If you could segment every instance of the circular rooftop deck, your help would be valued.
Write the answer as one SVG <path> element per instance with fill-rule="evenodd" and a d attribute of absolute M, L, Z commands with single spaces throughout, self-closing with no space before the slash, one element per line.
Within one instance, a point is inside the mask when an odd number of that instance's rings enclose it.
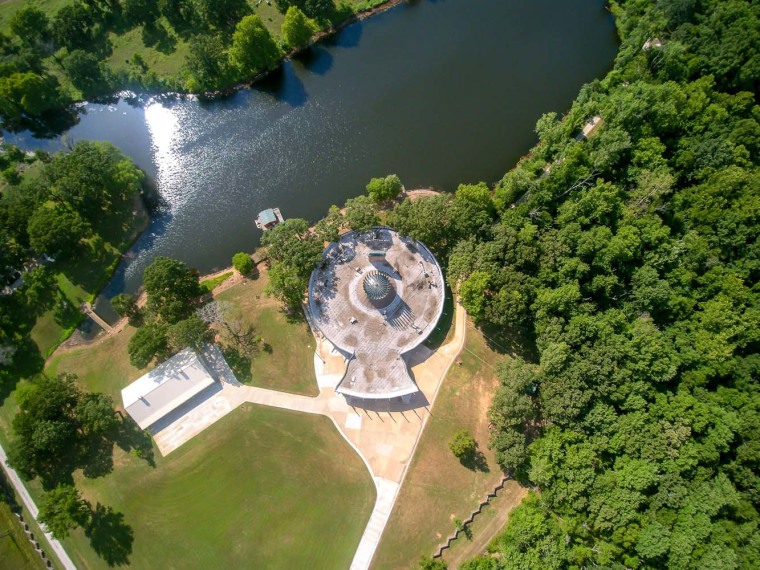
<path fill-rule="evenodd" d="M 424 245 L 410 238 L 404 238 L 388 227 L 376 227 L 364 233 L 349 232 L 325 249 L 322 262 L 312 273 L 309 286 L 309 306 L 312 324 L 349 360 L 347 371 L 336 391 L 351 396 L 374 399 L 406 396 L 419 390 L 410 375 L 403 355 L 422 343 L 432 331 L 441 315 L 444 302 L 444 284 L 442 272 L 435 258 Z"/>

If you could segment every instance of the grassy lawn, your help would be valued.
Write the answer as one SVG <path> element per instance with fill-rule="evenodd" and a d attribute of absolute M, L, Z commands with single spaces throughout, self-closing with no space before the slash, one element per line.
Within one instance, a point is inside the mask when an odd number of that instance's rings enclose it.
<path fill-rule="evenodd" d="M 443 382 L 432 410 L 432 416 L 422 436 L 373 562 L 373 568 L 385 570 L 413 567 L 422 554 L 431 555 L 437 547 L 454 529 L 454 518 L 464 520 L 500 479 L 502 475 L 487 447 L 488 429 L 487 410 L 494 390 L 498 383 L 492 366 L 503 357 L 490 349 L 481 333 L 468 323 L 466 344 L 461 356 L 462 364 L 453 367 Z M 483 454 L 478 468 L 469 468 L 461 464 L 449 450 L 448 443 L 453 433 L 462 428 L 470 429 Z"/>
<path fill-rule="evenodd" d="M 264 349 L 254 356 L 251 362 L 252 385 L 282 391 L 310 395 L 318 395 L 313 362 L 313 355 L 315 348 L 315 341 L 306 322 L 299 313 L 297 320 L 290 320 L 283 312 L 279 302 L 264 295 L 267 279 L 267 272 L 262 270 L 257 278 L 232 287 L 217 296 L 216 300 L 231 304 L 232 314 L 251 324 L 258 335 L 262 337 Z"/>
<path fill-rule="evenodd" d="M 109 394 L 117 405 L 121 405 L 121 389 L 142 375 L 144 371 L 139 370 L 130 364 L 127 352 L 127 346 L 136 329 L 128 325 L 120 334 L 108 337 L 94 345 L 64 352 L 57 354 L 50 359 L 45 372 L 52 376 L 61 373 L 72 373 L 77 375 L 81 384 L 89 391 L 103 392 Z"/>
<path fill-rule="evenodd" d="M 339 434 L 328 418 L 256 406 L 249 404 L 233 412 L 164 459 L 157 454 L 155 469 L 130 454 L 115 457 L 116 470 L 102 479 L 81 479 L 77 485 L 94 507 L 98 501 L 125 515 L 121 524 L 130 526 L 134 541 L 128 557 L 132 568 L 348 568 L 374 503 L 374 485 L 361 460 Z M 83 532 L 77 531 L 63 543 L 79 568 L 107 568 L 106 562 L 96 556 Z M 129 530 L 116 527 L 113 536 L 102 536 L 103 544 L 126 547 Z"/>
<path fill-rule="evenodd" d="M 233 275 L 232 271 L 226 272 L 216 277 L 200 281 L 200 285 L 206 292 L 210 292 Z"/>
<path fill-rule="evenodd" d="M 253 385 L 307 395 L 318 395 L 318 390 L 314 374 L 313 357 L 315 341 L 304 321 L 291 322 L 281 310 L 278 302 L 264 295 L 263 290 L 266 284 L 266 272 L 262 271 L 258 279 L 234 286 L 218 296 L 217 300 L 230 303 L 233 314 L 252 325 L 265 344 L 265 348 L 253 357 L 250 365 Z M 87 390 L 108 393 L 119 406 L 121 402 L 121 389 L 146 372 L 133 367 L 129 361 L 127 346 L 136 329 L 128 325 L 122 333 L 100 340 L 94 345 L 68 350 L 54 355 L 47 364 L 46 372 L 50 375 L 66 372 L 76 374 Z M 14 406 L 12 396 L 0 410 L 0 426 L 9 429 L 9 425 L 3 425 L 3 415 L 9 422 Z"/>

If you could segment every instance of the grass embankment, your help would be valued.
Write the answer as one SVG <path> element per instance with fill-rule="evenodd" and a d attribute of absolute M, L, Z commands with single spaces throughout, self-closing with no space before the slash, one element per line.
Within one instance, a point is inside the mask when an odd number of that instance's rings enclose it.
<path fill-rule="evenodd" d="M 117 553 L 129 543 L 128 536 L 133 533 L 131 553 L 125 552 L 132 568 L 331 568 L 348 567 L 374 503 L 374 487 L 364 465 L 326 418 L 245 404 L 168 456 L 156 455 L 155 469 L 133 455 L 116 451 L 114 472 L 102 478 L 76 480 L 83 495 L 94 507 L 98 502 L 124 514 L 123 525 L 114 525 L 113 533 L 106 533 L 102 544 Z M 107 568 L 106 562 L 95 554 L 83 532 L 77 529 L 63 544 L 79 568 Z"/>
<path fill-rule="evenodd" d="M 45 566 L 24 532 L 22 524 L 16 517 L 11 509 L 11 504 L 15 504 L 18 509 L 18 503 L 10 485 L 5 478 L 5 473 L 0 469 L 0 568 L 4 568 L 16 570 L 41 570 Z M 47 545 L 43 544 L 43 548 L 48 552 Z M 35 538 L 39 535 L 35 527 Z M 25 521 L 31 518 L 25 516 Z M 44 543 L 44 539 L 40 542 Z"/>
<path fill-rule="evenodd" d="M 319 393 L 316 382 L 313 361 L 315 341 L 307 324 L 300 313 L 291 318 L 283 312 L 280 302 L 272 298 L 265 296 L 264 292 L 268 279 L 267 271 L 262 269 L 255 279 L 249 279 L 217 295 L 216 300 L 230 304 L 231 316 L 253 326 L 255 331 L 262 339 L 263 348 L 251 359 L 251 385 L 286 392 L 315 396 Z"/>
<path fill-rule="evenodd" d="M 438 393 L 429 422 L 423 433 L 373 562 L 373 567 L 381 570 L 413 567 L 422 554 L 430 556 L 455 528 L 454 519 L 464 520 L 501 478 L 502 474 L 487 446 L 489 436 L 487 410 L 498 382 L 493 367 L 503 356 L 491 349 L 481 333 L 468 323 L 466 343 L 460 358 L 462 363 L 451 368 Z M 469 429 L 480 446 L 480 454 L 474 465 L 464 466 L 449 450 L 448 443 L 453 433 L 462 428 Z M 502 526 L 485 524 L 494 516 L 484 512 L 473 526 L 473 543 L 486 543 Z M 507 512 L 523 495 L 517 484 L 509 484 L 494 502 L 495 513 Z M 461 533 L 459 541 L 468 541 Z"/>
<path fill-rule="evenodd" d="M 228 271 L 230 272 L 225 272 L 215 277 L 199 281 L 202 289 L 206 292 L 212 292 L 215 288 L 228 279 L 233 276 L 233 271 Z"/>
<path fill-rule="evenodd" d="M 72 259 L 54 263 L 49 266 L 56 273 L 56 286 L 46 301 L 50 308 L 38 318 L 31 331 L 31 336 L 43 357 L 47 357 L 58 345 L 70 335 L 83 318 L 79 308 L 84 301 L 92 302 L 100 289 L 106 284 L 124 253 L 148 223 L 148 215 L 140 198 L 136 197 L 116 207 L 111 215 L 105 216 L 93 229 L 103 240 L 94 239 L 84 246 L 79 254 Z"/>
<path fill-rule="evenodd" d="M 152 46 L 146 46 L 143 40 L 143 26 L 139 25 L 128 30 L 110 31 L 107 35 L 108 53 L 103 62 L 115 73 L 123 73 L 127 76 L 137 71 L 154 72 L 159 79 L 174 90 L 180 90 L 184 84 L 185 78 L 184 74 L 186 59 L 189 53 L 189 36 L 186 32 L 180 37 L 163 17 L 156 21 L 165 27 L 168 32 L 165 37 Z M 273 1 L 271 5 L 264 1 L 248 0 L 252 13 L 258 15 L 277 42 L 282 42 L 281 27 L 285 16 L 279 12 Z M 1 0 L 0 5 L 0 28 L 8 34 L 8 25 L 13 15 L 30 0 Z M 60 82 L 76 101 L 83 98 L 82 93 L 71 84 L 67 76 L 50 56 L 44 61 L 49 72 L 57 76 Z M 384 4 L 387 0 L 343 0 L 335 4 L 345 4 L 353 14 Z M 71 0 L 37 0 L 33 3 L 52 19 L 61 7 L 72 3 Z M 136 53 L 145 63 L 145 68 L 141 71 L 132 60 Z M 117 91 L 128 86 L 116 86 Z M 198 32 L 206 32 L 209 30 L 198 30 Z"/>

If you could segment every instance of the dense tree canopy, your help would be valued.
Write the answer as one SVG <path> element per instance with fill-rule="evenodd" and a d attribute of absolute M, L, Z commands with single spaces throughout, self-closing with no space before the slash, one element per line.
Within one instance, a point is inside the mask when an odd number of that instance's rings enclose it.
<path fill-rule="evenodd" d="M 267 231 L 262 238 L 262 244 L 267 247 L 267 253 L 269 257 L 269 279 L 268 292 L 285 303 L 292 308 L 298 308 L 305 293 L 310 275 L 316 264 L 320 261 L 323 248 L 323 242 L 320 237 L 309 230 L 309 224 L 305 219 L 291 218 Z"/>
<path fill-rule="evenodd" d="M 50 23 L 46 14 L 37 7 L 30 5 L 26 5 L 13 15 L 9 22 L 9 27 L 12 33 L 19 37 L 21 41 L 31 46 L 35 46 L 49 40 L 50 34 Z"/>
<path fill-rule="evenodd" d="M 116 426 L 116 418 L 110 396 L 102 394 L 90 394 L 82 392 L 75 384 L 76 375 L 60 375 L 52 378 L 41 376 L 29 383 L 20 387 L 16 397 L 19 409 L 12 421 L 14 435 L 8 453 L 8 461 L 24 478 L 29 479 L 39 476 L 46 487 L 56 483 L 80 464 L 81 459 L 97 447 L 96 441 Z"/>
<path fill-rule="evenodd" d="M 80 141 L 69 152 L 56 154 L 44 171 L 53 197 L 69 204 L 87 220 L 93 221 L 103 214 L 111 211 L 114 204 L 130 198 L 138 193 L 143 176 L 142 172 L 112 144 L 105 142 Z"/>
<path fill-rule="evenodd" d="M 27 229 L 30 243 L 36 252 L 43 254 L 69 256 L 74 253 L 81 240 L 87 236 L 90 230 L 89 226 L 76 211 L 66 204 L 56 203 L 51 203 L 38 208 L 29 219 L 29 224 Z"/>
<path fill-rule="evenodd" d="M 355 198 L 347 199 L 345 206 L 345 213 L 344 220 L 350 229 L 360 232 L 366 231 L 374 226 L 378 225 L 380 221 L 378 214 L 378 207 L 371 199 L 366 196 L 360 195 Z"/>
<path fill-rule="evenodd" d="M 496 542 L 498 568 L 753 568 L 760 562 L 758 541 L 760 400 L 756 379 L 760 370 L 758 231 L 760 227 L 758 159 L 757 50 L 758 6 L 746 1 L 648 2 L 631 0 L 614 4 L 623 43 L 614 68 L 605 80 L 586 85 L 563 120 L 550 113 L 538 121 L 539 146 L 497 185 L 491 202 L 477 186 L 460 191 L 467 206 L 457 213 L 456 199 L 441 207 L 440 220 L 451 220 L 447 234 L 428 237 L 449 245 L 448 281 L 459 284 L 463 303 L 482 326 L 523 339 L 525 359 L 516 358 L 499 369 L 500 386 L 491 405 L 492 446 L 501 465 L 540 491 L 512 513 L 504 534 Z M 407 233 L 432 231 L 416 225 L 412 205 L 401 205 L 394 217 Z M 604 119 L 599 131 L 589 139 L 575 139 L 585 121 L 596 114 Z M 657 37 L 663 45 L 641 48 L 648 39 Z"/>
<path fill-rule="evenodd" d="M 148 297 L 147 306 L 149 311 L 166 323 L 172 324 L 189 317 L 193 312 L 199 298 L 203 292 L 200 286 L 197 272 L 188 268 L 183 262 L 164 257 L 158 257 L 145 269 L 143 284 Z"/>
<path fill-rule="evenodd" d="M 161 323 L 147 323 L 137 329 L 134 335 L 129 341 L 127 349 L 130 359 L 130 363 L 138 369 L 142 369 L 148 366 L 156 357 L 162 359 L 168 356 L 168 346 L 167 327 Z"/>

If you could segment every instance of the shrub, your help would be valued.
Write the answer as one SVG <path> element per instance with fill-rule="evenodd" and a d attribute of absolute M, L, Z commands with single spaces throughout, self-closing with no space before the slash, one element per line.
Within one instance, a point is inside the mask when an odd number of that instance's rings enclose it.
<path fill-rule="evenodd" d="M 449 446 L 453 454 L 460 459 L 473 456 L 477 448 L 477 444 L 472 435 L 467 429 L 463 429 L 456 432 L 452 437 L 449 443 Z"/>
<path fill-rule="evenodd" d="M 380 202 L 396 198 L 400 193 L 402 189 L 401 181 L 397 175 L 392 174 L 382 178 L 374 178 L 367 184 L 366 189 L 371 199 L 376 202 Z"/>
<path fill-rule="evenodd" d="M 253 262 L 251 258 L 247 253 L 239 252 L 234 255 L 232 259 L 232 263 L 234 268 L 239 272 L 244 275 L 248 274 L 253 270 L 254 266 Z"/>

